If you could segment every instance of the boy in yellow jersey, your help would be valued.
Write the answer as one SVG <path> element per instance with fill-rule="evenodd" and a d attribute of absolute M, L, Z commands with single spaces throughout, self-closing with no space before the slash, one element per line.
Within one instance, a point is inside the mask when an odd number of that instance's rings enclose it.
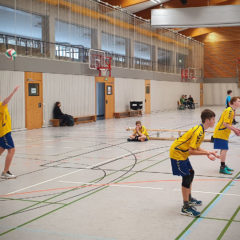
<path fill-rule="evenodd" d="M 15 177 L 9 170 L 15 151 L 14 143 L 12 138 L 11 135 L 11 120 L 7 105 L 17 90 L 18 90 L 19 86 L 17 86 L 9 96 L 2 102 L 0 102 L 0 155 L 7 149 L 8 151 L 5 162 L 5 166 L 3 171 L 1 175 L 1 178 L 8 179 L 15 178 Z"/>
<path fill-rule="evenodd" d="M 149 140 L 149 136 L 145 126 L 144 127 L 141 123 L 141 121 L 136 121 L 136 128 L 135 128 L 133 133 L 128 139 L 128 141 L 139 141 L 144 142 L 142 141 L 147 141 Z"/>
<path fill-rule="evenodd" d="M 205 130 L 209 128 L 214 126 L 215 122 L 215 113 L 209 109 L 205 109 L 201 114 L 202 124 L 197 125 L 189 130 L 183 135 L 174 141 L 170 149 L 170 155 L 173 175 L 182 176 L 182 186 L 183 206 L 181 210 L 181 214 L 189 216 L 196 217 L 200 216 L 200 212 L 196 211 L 196 209 L 192 206 L 198 206 L 202 205 L 202 201 L 199 201 L 194 198 L 192 198 L 191 193 L 192 182 L 194 177 L 194 171 L 188 158 L 190 154 L 191 155 L 205 155 L 211 160 L 215 160 L 215 157 L 219 158 L 215 151 L 210 151 L 199 148 L 201 144 L 204 139 Z"/>
<path fill-rule="evenodd" d="M 234 120 L 235 110 L 240 107 L 240 98 L 238 97 L 232 97 L 229 103 L 229 107 L 224 110 L 215 128 L 214 135 L 213 134 L 214 142 L 214 149 L 220 149 L 220 161 L 221 159 L 220 173 L 225 174 L 231 175 L 233 170 L 226 165 L 225 165 L 227 150 L 228 152 L 228 141 L 231 131 L 232 130 L 238 137 L 240 134 L 240 130 L 232 126 Z"/>

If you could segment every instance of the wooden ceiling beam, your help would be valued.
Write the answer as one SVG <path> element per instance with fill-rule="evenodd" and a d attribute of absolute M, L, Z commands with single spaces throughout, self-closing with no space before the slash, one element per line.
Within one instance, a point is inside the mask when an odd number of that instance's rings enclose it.
<path fill-rule="evenodd" d="M 181 34 L 191 37 L 198 37 L 198 36 L 210 33 L 215 31 L 219 28 L 195 28 L 193 29 L 189 29 L 182 31 L 181 30 Z"/>
<path fill-rule="evenodd" d="M 104 2 L 107 2 L 112 5 L 117 6 L 121 6 L 123 8 L 130 7 L 130 6 L 146 2 L 150 1 L 148 0 L 104 0 Z"/>

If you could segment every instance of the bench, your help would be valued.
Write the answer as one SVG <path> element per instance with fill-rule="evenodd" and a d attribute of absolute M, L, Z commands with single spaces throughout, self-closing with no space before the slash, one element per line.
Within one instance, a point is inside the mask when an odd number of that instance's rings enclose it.
<path fill-rule="evenodd" d="M 131 111 L 121 112 L 115 112 L 114 115 L 115 118 L 120 118 L 131 117 L 138 116 L 142 116 L 142 110 L 129 110 Z"/>
<path fill-rule="evenodd" d="M 96 120 L 96 115 L 91 115 L 93 116 L 75 116 L 73 117 L 74 121 L 74 124 L 86 123 L 91 122 L 95 122 Z M 60 126 L 60 119 L 50 119 L 50 122 L 51 120 L 53 126 L 56 127 Z"/>

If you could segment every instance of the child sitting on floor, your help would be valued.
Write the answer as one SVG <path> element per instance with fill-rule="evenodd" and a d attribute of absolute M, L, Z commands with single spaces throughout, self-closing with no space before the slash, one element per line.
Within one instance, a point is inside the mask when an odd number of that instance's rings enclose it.
<path fill-rule="evenodd" d="M 135 128 L 133 133 L 128 139 L 128 141 L 139 141 L 144 142 L 142 141 L 147 141 L 149 140 L 149 136 L 145 126 L 144 127 L 141 123 L 141 121 L 136 121 L 136 128 Z"/>

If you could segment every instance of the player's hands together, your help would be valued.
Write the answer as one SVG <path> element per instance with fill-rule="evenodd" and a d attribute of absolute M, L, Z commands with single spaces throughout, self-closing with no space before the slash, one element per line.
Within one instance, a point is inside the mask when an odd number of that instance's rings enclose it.
<path fill-rule="evenodd" d="M 240 129 L 237 129 L 233 132 L 238 136 L 240 136 Z"/>
<path fill-rule="evenodd" d="M 217 151 L 209 151 L 209 154 L 207 156 L 210 160 L 214 161 L 216 158 L 220 158 L 220 155 L 217 154 Z"/>

